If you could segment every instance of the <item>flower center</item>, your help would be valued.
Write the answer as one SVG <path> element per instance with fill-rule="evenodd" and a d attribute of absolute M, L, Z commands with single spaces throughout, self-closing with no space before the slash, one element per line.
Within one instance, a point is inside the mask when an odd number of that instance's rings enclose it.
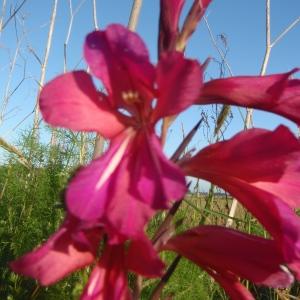
<path fill-rule="evenodd" d="M 139 94 L 137 91 L 133 91 L 129 90 L 130 91 L 123 91 L 122 94 L 121 93 L 123 99 L 126 104 L 131 105 L 135 104 L 140 103 Z"/>

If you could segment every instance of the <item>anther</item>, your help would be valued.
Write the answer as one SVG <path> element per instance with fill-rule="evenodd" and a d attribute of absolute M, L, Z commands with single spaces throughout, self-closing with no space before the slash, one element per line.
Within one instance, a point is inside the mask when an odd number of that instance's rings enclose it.
<path fill-rule="evenodd" d="M 128 90 L 130 91 L 124 92 L 123 90 L 122 94 L 121 94 L 124 101 L 126 103 L 131 105 L 136 103 L 140 102 L 139 95 L 140 94 L 136 91 Z"/>

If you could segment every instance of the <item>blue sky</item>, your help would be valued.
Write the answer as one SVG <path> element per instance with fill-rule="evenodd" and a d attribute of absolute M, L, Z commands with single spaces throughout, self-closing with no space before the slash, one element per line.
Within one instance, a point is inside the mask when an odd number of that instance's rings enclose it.
<path fill-rule="evenodd" d="M 39 64 L 28 49 L 33 48 L 39 57 L 43 58 L 49 25 L 50 14 L 53 2 L 49 0 L 28 0 L 18 15 L 17 24 L 20 41 L 20 52 L 12 78 L 10 90 L 12 91 L 19 82 L 23 75 L 24 60 L 26 61 L 25 80 L 17 91 L 12 97 L 7 108 L 5 121 L 0 127 L 0 136 L 13 142 L 16 138 L 18 132 L 32 124 L 32 114 L 15 131 L 11 130 L 33 110 L 37 91 L 36 81 L 39 77 L 40 71 Z M 226 36 L 228 48 L 227 59 L 235 75 L 257 75 L 260 71 L 265 49 L 265 0 L 215 0 L 207 10 L 206 15 L 211 28 L 220 46 L 222 46 L 220 35 Z M 82 47 L 85 35 L 93 30 L 92 9 L 92 0 L 81 1 L 77 0 L 72 2 L 74 11 L 81 2 L 82 4 L 75 17 L 68 47 L 68 70 L 78 69 L 86 67 L 82 57 Z M 273 48 L 266 74 L 288 71 L 296 66 L 300 66 L 300 23 L 283 38 L 279 44 Z M 51 51 L 46 76 L 46 81 L 63 72 L 63 44 L 66 37 L 69 19 L 68 0 L 59 0 L 57 15 Z M 137 30 L 145 41 L 149 49 L 152 61 L 156 62 L 159 0 L 144 0 Z M 271 24 L 272 40 L 293 21 L 300 16 L 300 0 L 271 0 Z M 109 23 L 120 23 L 126 25 L 129 18 L 132 0 L 97 0 L 97 12 L 99 27 L 103 30 Z M 12 21 L 0 35 L 0 97 L 3 97 L 8 78 L 9 62 L 14 53 L 17 44 L 14 25 Z M 220 62 L 220 57 L 211 42 L 206 25 L 202 21 L 187 47 L 186 56 L 196 59 L 202 62 L 209 56 Z M 180 116 L 175 123 L 169 135 L 169 142 L 166 150 L 170 154 L 181 140 L 181 125 L 186 133 L 198 120 L 202 110 L 211 113 L 212 107 L 198 107 L 189 110 Z M 254 123 L 256 127 L 274 128 L 280 123 L 286 124 L 296 131 L 296 126 L 281 118 L 268 113 L 254 112 Z M 243 128 L 242 119 L 238 111 L 234 109 L 234 117 L 226 132 L 226 138 Z M 199 147 L 207 144 L 206 130 L 202 128 L 191 146 Z M 207 78 L 215 78 L 219 76 L 219 64 L 213 61 L 207 71 Z M 192 3 L 192 0 L 187 0 L 184 8 L 183 17 Z M 15 0 L 8 0 L 8 7 L 22 2 Z M 8 8 L 4 19 L 8 18 L 9 12 Z"/>

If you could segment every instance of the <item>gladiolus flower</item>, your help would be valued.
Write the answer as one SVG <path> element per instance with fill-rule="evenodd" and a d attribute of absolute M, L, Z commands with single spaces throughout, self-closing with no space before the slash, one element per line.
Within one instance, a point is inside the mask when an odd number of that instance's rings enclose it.
<path fill-rule="evenodd" d="M 234 105 L 259 109 L 269 111 L 283 116 L 293 121 L 299 125 L 300 123 L 300 100 L 300 79 L 291 79 L 291 74 L 292 75 L 300 70 L 296 68 L 286 73 L 263 76 L 240 76 L 228 78 L 216 79 L 205 83 L 201 91 L 201 95 L 198 101 L 198 104 L 208 104 L 217 103 Z"/>
<path fill-rule="evenodd" d="M 99 225 L 83 222 L 69 215 L 59 230 L 42 246 L 11 263 L 12 270 L 17 273 L 37 279 L 43 285 L 50 285 L 55 283 L 74 271 L 87 266 L 95 262 L 97 262 L 81 299 L 87 299 L 91 300 L 102 299 L 130 299 L 130 293 L 127 284 L 127 274 L 128 270 L 132 271 L 147 277 L 157 277 L 161 275 L 164 267 L 164 265 L 157 255 L 151 243 L 145 236 L 137 241 L 131 241 L 126 253 L 124 244 L 114 245 L 115 246 L 106 245 L 103 254 L 98 261 L 97 254 L 100 241 L 104 233 L 103 228 Z"/>
<path fill-rule="evenodd" d="M 159 27 L 159 31 L 158 50 L 159 54 L 168 51 L 173 51 L 176 47 L 176 43 L 179 32 L 179 28 L 178 24 L 181 11 L 185 1 L 183 0 L 160 0 L 160 12 Z"/>
<path fill-rule="evenodd" d="M 282 251 L 286 263 L 290 264 L 298 279 L 300 272 L 293 264 L 300 260 L 300 219 L 293 211 L 291 207 L 299 207 L 300 201 L 300 187 L 298 181 L 298 176 L 300 168 L 300 143 L 286 127 L 281 126 L 273 132 L 261 129 L 251 129 L 238 134 L 230 140 L 217 143 L 209 146 L 200 151 L 193 157 L 183 162 L 182 167 L 188 175 L 208 180 L 227 191 L 241 202 L 260 222 L 272 236 Z"/>
<path fill-rule="evenodd" d="M 250 280 L 255 283 L 280 288 L 290 285 L 293 281 L 293 276 L 286 268 L 281 266 L 286 262 L 280 251 L 274 241 L 242 233 L 231 229 L 214 226 L 202 226 L 189 230 L 169 240 L 162 250 L 174 251 L 194 262 L 208 272 L 225 290 L 232 300 L 255 300 L 248 290 L 240 284 L 239 277 Z"/>
<path fill-rule="evenodd" d="M 159 56 L 166 51 L 172 51 L 174 50 L 183 51 L 185 48 L 188 40 L 195 30 L 198 24 L 202 18 L 205 12 L 211 1 L 212 0 L 195 0 L 186 18 L 181 30 L 179 30 L 179 19 L 185 0 L 161 0 L 160 3 L 159 35 L 158 46 L 158 52 Z"/>
<path fill-rule="evenodd" d="M 59 76 L 44 87 L 40 97 L 40 107 L 44 118 L 50 125 L 65 127 L 72 130 L 95 131 L 111 140 L 111 145 L 105 155 L 95 161 L 78 173 L 68 186 L 66 198 L 68 210 L 75 216 L 86 221 L 96 220 L 107 225 L 109 234 L 116 237 L 116 241 L 126 237 L 135 238 L 141 233 L 143 226 L 157 209 L 167 208 L 170 200 L 179 200 L 186 192 L 185 180 L 182 171 L 165 157 L 153 128 L 160 118 L 177 114 L 195 102 L 199 97 L 202 84 L 202 68 L 196 61 L 185 59 L 181 53 L 171 52 L 162 55 L 156 68 L 149 62 L 148 51 L 139 36 L 120 25 L 111 25 L 104 31 L 95 31 L 87 36 L 84 51 L 85 57 L 92 73 L 101 80 L 108 94 L 97 91 L 89 74 L 83 71 L 72 72 Z"/>

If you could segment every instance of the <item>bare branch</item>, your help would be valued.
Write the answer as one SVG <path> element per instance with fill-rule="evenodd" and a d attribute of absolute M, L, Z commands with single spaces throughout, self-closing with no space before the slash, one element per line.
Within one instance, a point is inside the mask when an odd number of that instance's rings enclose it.
<path fill-rule="evenodd" d="M 142 4 L 142 0 L 134 0 L 134 2 L 132 8 L 128 25 L 129 30 L 135 31 L 136 29 L 137 24 L 141 8 Z"/>
<path fill-rule="evenodd" d="M 0 22 L 0 35 L 3 29 L 3 21 L 5 16 L 6 4 L 7 3 L 6 0 L 3 0 L 2 5 L 1 11 Z"/>
<path fill-rule="evenodd" d="M 0 125 L 2 124 L 5 111 L 7 107 L 9 100 L 11 92 L 10 91 L 11 82 L 13 78 L 14 68 L 15 70 L 16 63 L 20 49 L 20 41 L 19 41 L 16 47 L 16 48 L 12 61 L 10 62 L 8 78 L 5 89 L 3 100 L 1 107 L 0 118 Z"/>
<path fill-rule="evenodd" d="M 32 47 L 28 46 L 28 48 L 29 52 L 33 54 L 34 58 L 37 60 L 40 65 L 41 66 L 42 66 L 42 62 L 40 58 Z"/>
<path fill-rule="evenodd" d="M 270 46 L 272 47 L 276 45 L 283 37 L 297 25 L 300 21 L 300 16 L 292 22 L 288 27 L 279 34 L 271 44 Z"/>
<path fill-rule="evenodd" d="M 44 60 L 41 67 L 41 71 L 38 90 L 36 101 L 35 111 L 34 116 L 34 131 L 38 131 L 39 121 L 39 107 L 38 103 L 40 92 L 45 80 L 46 70 L 47 65 L 51 47 L 55 21 L 57 9 L 58 0 L 54 0 L 53 5 L 52 13 L 51 16 L 49 29 L 46 47 L 45 51 Z"/>
<path fill-rule="evenodd" d="M 97 31 L 99 28 L 98 26 L 97 13 L 96 0 L 92 0 L 93 4 L 93 17 L 94 27 Z"/>
<path fill-rule="evenodd" d="M 15 16 L 26 2 L 28 0 L 23 0 L 23 2 L 15 9 L 14 10 L 12 14 L 10 16 L 4 23 L 2 27 L 0 27 L 0 32 L 4 30 L 5 28 L 9 23 Z"/>
<path fill-rule="evenodd" d="M 215 39 L 209 24 L 207 19 L 205 15 L 203 18 L 204 20 L 209 33 L 210 38 L 214 47 L 215 47 L 221 58 L 224 62 L 228 70 L 230 75 L 233 76 L 233 73 L 231 68 L 226 58 L 224 53 L 220 47 L 218 45 Z"/>

